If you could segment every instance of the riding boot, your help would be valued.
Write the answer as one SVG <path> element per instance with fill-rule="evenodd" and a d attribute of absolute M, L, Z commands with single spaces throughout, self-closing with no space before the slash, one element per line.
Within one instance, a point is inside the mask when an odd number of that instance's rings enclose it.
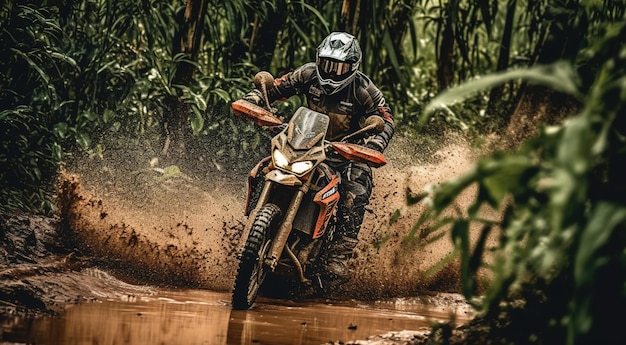
<path fill-rule="evenodd" d="M 345 278 L 349 272 L 347 265 L 347 261 L 352 257 L 354 249 L 358 243 L 358 240 L 347 236 L 342 236 L 335 240 L 328 250 L 327 256 L 326 269 L 327 273 L 336 277 Z"/>

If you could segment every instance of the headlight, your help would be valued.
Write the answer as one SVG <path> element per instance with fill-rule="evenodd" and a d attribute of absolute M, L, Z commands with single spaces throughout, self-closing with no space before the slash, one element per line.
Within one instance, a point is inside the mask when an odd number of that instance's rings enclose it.
<path fill-rule="evenodd" d="M 288 168 L 289 163 L 286 157 L 278 150 L 274 150 L 273 157 L 274 161 L 276 165 L 277 166 L 281 168 L 286 169 Z"/>
<path fill-rule="evenodd" d="M 299 162 L 296 162 L 292 164 L 291 170 L 297 174 L 301 174 L 304 173 L 312 168 L 313 164 L 311 161 L 303 161 Z"/>
<path fill-rule="evenodd" d="M 297 162 L 290 164 L 286 157 L 278 150 L 274 150 L 273 155 L 273 159 L 276 166 L 282 169 L 294 172 L 296 174 L 303 174 L 309 170 L 313 167 L 313 163 L 310 161 L 303 161 Z"/>

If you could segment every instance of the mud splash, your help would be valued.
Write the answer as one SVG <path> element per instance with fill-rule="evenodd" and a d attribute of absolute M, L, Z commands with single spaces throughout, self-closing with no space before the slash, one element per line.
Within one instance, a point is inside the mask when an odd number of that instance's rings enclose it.
<path fill-rule="evenodd" d="M 187 176 L 184 169 L 168 176 L 166 167 L 155 167 L 153 157 L 136 154 L 130 158 L 122 156 L 112 161 L 81 162 L 74 170 L 63 171 L 60 180 L 59 204 L 67 235 L 84 255 L 100 259 L 102 264 L 131 278 L 160 285 L 229 291 L 236 271 L 236 253 L 244 223 L 245 177 L 252 164 L 230 172 L 219 171 L 200 177 Z M 342 288 L 346 297 L 365 300 L 402 296 L 411 296 L 428 291 L 458 292 L 458 270 L 453 263 L 434 277 L 425 277 L 424 273 L 452 250 L 449 238 L 445 237 L 419 250 L 409 250 L 403 240 L 423 211 L 423 205 L 406 206 L 406 191 L 418 191 L 430 184 L 436 184 L 465 172 L 472 166 L 473 154 L 462 142 L 430 155 L 417 152 L 410 144 L 410 139 L 395 138 L 386 153 L 389 164 L 375 171 L 375 188 L 360 235 L 361 242 L 351 263 L 353 276 Z M 132 161 L 132 168 L 120 168 Z M 492 211 L 490 217 L 498 217 Z M 398 211 L 401 217 L 393 216 Z M 464 203 L 463 197 L 457 202 Z"/>
<path fill-rule="evenodd" d="M 225 290 L 230 283 L 229 278 L 233 273 L 234 261 L 233 250 L 237 242 L 237 229 L 242 226 L 227 210 L 236 208 L 229 203 L 228 196 L 217 198 L 194 189 L 190 184 L 178 179 L 166 181 L 159 192 L 165 194 L 155 203 L 149 203 L 139 206 L 113 196 L 100 196 L 85 189 L 77 176 L 62 174 L 60 200 L 65 227 L 70 231 L 76 247 L 81 249 L 86 256 L 98 258 L 110 268 L 125 273 L 137 279 L 168 286 L 190 286 L 215 290 Z"/>

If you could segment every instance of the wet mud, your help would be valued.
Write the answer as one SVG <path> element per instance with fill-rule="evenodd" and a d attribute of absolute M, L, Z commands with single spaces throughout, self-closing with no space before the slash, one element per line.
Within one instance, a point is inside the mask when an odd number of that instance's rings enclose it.
<path fill-rule="evenodd" d="M 60 318 L 41 318 L 28 323 L 16 321 L 0 324 L 6 331 L 0 338 L 8 342 L 51 345 L 73 343 L 124 344 L 224 344 L 318 345 L 322 344 L 344 344 L 352 339 L 370 339 L 367 344 L 391 344 L 391 340 L 398 341 L 402 339 L 424 339 L 429 326 L 436 322 L 449 319 L 454 314 L 457 324 L 466 322 L 471 314 L 465 313 L 462 306 L 457 309 L 450 307 L 441 308 L 425 306 L 420 300 L 404 299 L 372 302 L 309 300 L 305 302 L 260 298 L 251 310 L 232 310 L 230 306 L 230 294 L 204 290 L 178 289 L 174 290 L 162 290 L 151 296 L 124 295 L 117 298 L 104 298 L 95 303 L 85 303 L 68 308 Z M 410 344 L 406 342 L 396 344 Z"/>

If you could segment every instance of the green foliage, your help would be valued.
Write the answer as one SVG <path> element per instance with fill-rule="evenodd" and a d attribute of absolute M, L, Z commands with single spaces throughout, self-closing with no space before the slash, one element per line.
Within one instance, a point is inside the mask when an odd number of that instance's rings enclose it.
<path fill-rule="evenodd" d="M 0 164 L 2 168 L 0 172 L 0 197 L 3 201 L 0 209 L 35 210 L 47 213 L 51 212 L 54 208 L 53 200 L 50 198 L 51 186 L 41 186 L 42 177 L 48 176 L 56 171 L 56 166 L 61 159 L 62 149 L 54 139 L 62 134 L 57 131 L 51 131 L 45 124 L 36 120 L 46 114 L 36 113 L 31 107 L 20 106 L 15 109 L 0 111 Z"/>
<path fill-rule="evenodd" d="M 626 34 L 626 23 L 605 24 L 602 34 L 587 51 L 587 62 L 598 73 L 590 85 L 583 85 L 580 89 L 587 90 L 584 109 L 560 126 L 546 129 L 514 152 L 499 152 L 482 159 L 471 172 L 457 179 L 437 186 L 429 202 L 435 226 L 428 231 L 450 231 L 460 259 L 464 294 L 469 299 L 476 297 L 477 269 L 484 265 L 485 236 L 498 225 L 501 235 L 490 270 L 493 276 L 485 294 L 476 302 L 495 330 L 502 311 L 508 314 L 511 326 L 508 330 L 509 341 L 580 344 L 593 342 L 622 343 L 625 338 L 618 322 L 606 313 L 609 309 L 620 310 L 626 306 L 626 257 L 623 250 L 626 246 L 626 189 L 623 182 L 626 170 L 622 163 L 626 157 L 626 49 L 622 43 Z M 526 78 L 546 82 L 563 90 L 572 90 L 573 80 L 560 63 L 549 67 L 520 71 L 479 79 L 441 96 L 432 106 L 464 98 L 470 89 L 494 86 L 508 78 Z M 445 213 L 460 193 L 470 187 L 477 187 L 478 192 L 472 204 L 462 213 Z M 479 210 L 485 205 L 498 209 L 504 208 L 503 219 L 498 221 L 481 219 Z M 468 243 L 471 225 L 482 229 L 474 248 Z M 523 336 L 515 332 L 515 323 L 528 325 Z M 523 314 L 515 311 L 520 299 L 525 302 Z"/>
<path fill-rule="evenodd" d="M 0 105 L 0 126 L 1 130 L 0 139 L 0 197 L 3 201 L 0 207 L 10 209 L 41 210 L 49 213 L 53 208 L 53 203 L 49 193 L 51 186 L 41 187 L 42 180 L 54 172 L 63 155 L 63 151 L 60 142 L 71 132 L 66 123 L 58 118 L 58 111 L 69 105 L 60 98 L 58 92 L 63 86 L 63 81 L 58 72 L 64 68 L 74 70 L 76 62 L 55 48 L 63 34 L 55 22 L 46 17 L 49 13 L 6 1 L 0 9 L 0 54 L 4 57 L 0 62 Z"/>
<path fill-rule="evenodd" d="M 3 2 L 0 14 L 0 48 L 3 58 L 0 62 L 0 82 L 1 126 L 6 131 L 1 140 L 0 161 L 7 162 L 0 177 L 2 208 L 49 213 L 54 210 L 52 192 L 58 165 L 67 153 L 77 150 L 89 150 L 100 145 L 101 137 L 115 133 L 136 135 L 159 131 L 164 96 L 174 93 L 168 81 L 173 65 L 168 59 L 176 18 L 175 11 L 170 2 L 164 1 L 138 3 L 115 1 L 98 1 L 12 2 Z"/>
<path fill-rule="evenodd" d="M 28 107 L 30 113 L 39 114 L 31 125 L 52 132 L 45 135 L 47 151 L 38 151 L 52 160 L 38 160 L 55 166 L 65 154 L 78 150 L 90 150 L 103 145 L 102 138 L 110 135 L 151 137 L 149 142 L 159 146 L 164 111 L 169 111 L 168 99 L 180 99 L 189 111 L 184 124 L 190 135 L 188 141 L 217 143 L 214 155 L 219 158 L 251 151 L 266 135 L 230 116 L 228 103 L 240 97 L 252 87 L 251 79 L 257 71 L 268 66 L 271 73 L 279 75 L 313 59 L 315 48 L 326 34 L 345 25 L 346 18 L 342 12 L 343 1 L 287 2 L 209 1 L 201 48 L 195 61 L 182 54 L 172 56 L 175 33 L 183 19 L 185 1 L 64 0 L 34 2 L 22 1 L 4 2 L 1 6 L 0 40 L 3 59 L 0 63 L 0 99 L 3 111 L 15 112 L 21 106 Z M 454 20 L 453 83 L 461 83 L 474 73 L 494 72 L 496 57 L 493 53 L 501 45 L 507 10 L 507 2 L 462 0 L 439 3 L 419 0 L 361 2 L 349 29 L 359 38 L 365 55 L 362 68 L 384 91 L 392 107 L 399 129 L 441 132 L 450 128 L 478 133 L 504 121 L 506 110 L 514 106 L 521 83 L 508 82 L 497 106 L 503 113 L 487 113 L 488 95 L 480 92 L 462 104 L 450 105 L 430 117 L 423 116 L 423 106 L 436 95 L 443 24 L 448 17 Z M 573 9 L 559 7 L 554 1 L 545 0 L 537 2 L 509 1 L 520 15 L 515 24 L 508 66 L 516 67 L 533 64 L 544 42 L 547 29 L 558 13 L 577 14 Z M 619 17 L 624 7 L 613 2 L 588 4 L 590 24 Z M 189 85 L 172 85 L 177 64 L 185 60 L 198 68 Z M 271 56 L 269 66 L 257 65 L 265 53 L 258 39 L 269 26 L 277 30 L 274 46 L 268 44 Z M 303 100 L 293 99 L 280 106 L 285 113 L 293 109 Z M 55 178 L 44 173 L 38 182 L 48 183 Z M 586 80 L 596 72 L 588 70 L 581 76 Z M 12 132 L 7 141 L 19 136 L 19 132 Z M 38 168 L 42 171 L 55 171 L 54 167 Z M 1 186 L 13 185 L 5 179 Z"/>

